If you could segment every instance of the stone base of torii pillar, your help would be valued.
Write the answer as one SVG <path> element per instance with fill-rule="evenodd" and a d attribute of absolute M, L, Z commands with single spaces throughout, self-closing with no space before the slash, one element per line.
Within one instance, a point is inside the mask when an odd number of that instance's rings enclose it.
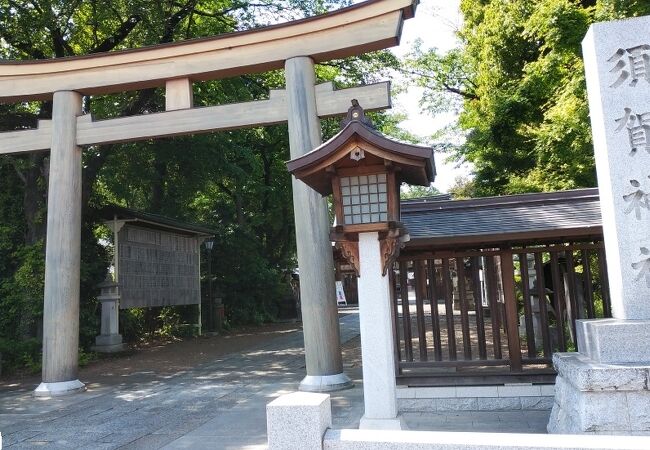
<path fill-rule="evenodd" d="M 46 397 L 46 398 L 62 396 L 85 391 L 86 389 L 85 384 L 78 380 L 71 380 L 73 381 L 53 382 L 42 382 L 35 390 L 33 394 L 36 397 Z"/>

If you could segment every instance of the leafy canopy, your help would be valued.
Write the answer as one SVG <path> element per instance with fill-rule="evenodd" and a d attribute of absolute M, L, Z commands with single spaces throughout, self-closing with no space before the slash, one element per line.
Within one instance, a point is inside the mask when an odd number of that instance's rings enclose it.
<path fill-rule="evenodd" d="M 452 146 L 451 155 L 454 159 L 470 161 L 475 166 L 475 178 L 471 185 L 475 196 L 568 189 L 595 186 L 596 180 L 583 65 L 581 54 L 581 42 L 590 24 L 594 22 L 650 14 L 650 3 L 645 1 L 609 0 L 542 0 L 535 2 L 524 0 L 461 0 L 464 23 L 458 34 L 463 46 L 445 54 L 417 46 L 405 63 L 415 82 L 425 88 L 423 106 L 433 114 L 453 109 L 461 110 L 455 132 L 466 136 L 464 144 Z"/>

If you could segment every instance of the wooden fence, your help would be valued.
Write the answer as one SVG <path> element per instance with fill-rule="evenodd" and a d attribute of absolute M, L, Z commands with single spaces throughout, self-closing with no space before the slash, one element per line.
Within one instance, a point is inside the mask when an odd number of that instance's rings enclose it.
<path fill-rule="evenodd" d="M 552 382 L 555 374 L 550 364 L 553 351 L 576 351 L 575 320 L 582 318 L 611 317 L 603 244 L 597 241 L 514 248 L 496 248 L 465 251 L 440 251 L 405 255 L 395 263 L 392 278 L 394 289 L 393 301 L 396 335 L 397 373 L 399 384 L 436 386 L 447 385 L 494 384 L 517 382 Z"/>

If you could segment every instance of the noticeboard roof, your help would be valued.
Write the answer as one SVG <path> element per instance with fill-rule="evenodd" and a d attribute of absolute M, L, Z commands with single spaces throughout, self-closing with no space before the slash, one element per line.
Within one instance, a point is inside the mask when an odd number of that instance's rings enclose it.
<path fill-rule="evenodd" d="M 179 232 L 185 234 L 207 237 L 216 235 L 216 231 L 200 225 L 188 223 L 157 214 L 149 213 L 128 208 L 115 205 L 108 205 L 101 209 L 100 213 L 106 222 L 110 222 L 114 220 L 136 223 L 140 226 L 155 229 L 160 229 Z"/>

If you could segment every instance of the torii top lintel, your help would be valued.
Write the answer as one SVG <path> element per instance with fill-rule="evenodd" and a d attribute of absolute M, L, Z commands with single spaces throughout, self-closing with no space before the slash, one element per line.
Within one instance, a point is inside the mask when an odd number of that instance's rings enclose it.
<path fill-rule="evenodd" d="M 398 45 L 403 21 L 413 16 L 418 0 L 370 0 L 322 15 L 253 30 L 136 49 L 57 59 L 26 61 L 0 61 L 0 102 L 49 99 L 55 91 L 75 91 L 85 95 L 92 95 L 161 86 L 168 80 L 182 78 L 198 81 L 227 77 L 282 68 L 285 60 L 299 56 L 308 56 L 319 62 L 356 55 Z"/>

